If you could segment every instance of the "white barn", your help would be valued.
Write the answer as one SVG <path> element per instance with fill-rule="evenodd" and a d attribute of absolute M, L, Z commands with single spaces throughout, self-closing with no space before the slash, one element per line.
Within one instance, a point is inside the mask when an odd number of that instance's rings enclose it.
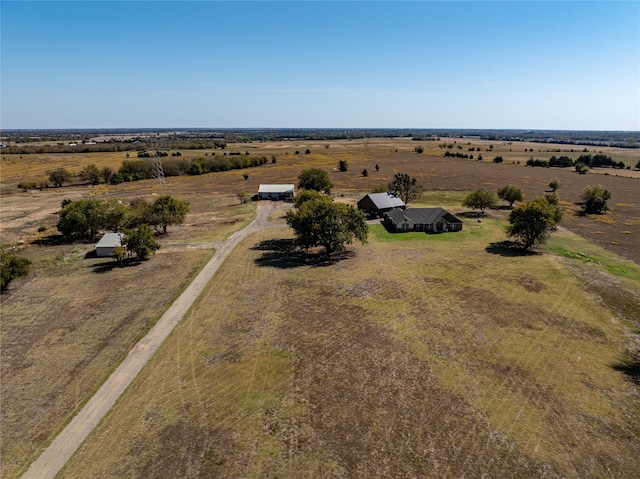
<path fill-rule="evenodd" d="M 115 246 L 121 246 L 122 233 L 106 233 L 99 241 L 96 246 L 96 255 L 99 257 L 109 257 L 113 254 Z"/>
<path fill-rule="evenodd" d="M 294 184 L 260 184 L 258 192 L 258 198 L 261 199 L 279 200 L 292 201 L 294 197 Z"/>

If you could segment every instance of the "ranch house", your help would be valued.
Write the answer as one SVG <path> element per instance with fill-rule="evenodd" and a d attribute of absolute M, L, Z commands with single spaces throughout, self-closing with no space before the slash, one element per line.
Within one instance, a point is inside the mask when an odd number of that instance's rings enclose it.
<path fill-rule="evenodd" d="M 357 202 L 358 209 L 362 210 L 369 215 L 378 217 L 382 217 L 384 213 L 396 208 L 401 209 L 407 208 L 405 204 L 395 193 L 389 192 L 385 192 L 381 193 L 375 193 L 367 195 Z"/>
<path fill-rule="evenodd" d="M 258 198 L 260 199 L 279 200 L 292 201 L 294 197 L 294 184 L 260 184 L 258 192 Z"/>
<path fill-rule="evenodd" d="M 109 257 L 113 254 L 115 246 L 121 246 L 122 233 L 105 233 L 97 244 L 95 250 L 96 248 L 96 255 L 99 257 Z"/>
<path fill-rule="evenodd" d="M 436 233 L 443 232 L 453 232 L 462 231 L 463 222 L 442 208 L 414 208 L 405 210 L 397 208 L 389 211 L 384 216 L 385 220 L 390 228 L 397 232 L 415 231 L 432 232 Z"/>

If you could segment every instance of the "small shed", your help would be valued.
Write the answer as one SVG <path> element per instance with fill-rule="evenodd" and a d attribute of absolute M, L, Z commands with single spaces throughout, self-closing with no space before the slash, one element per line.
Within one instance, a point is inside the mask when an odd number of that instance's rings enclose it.
<path fill-rule="evenodd" d="M 357 202 L 358 209 L 362 210 L 367 214 L 381 217 L 384 213 L 398 207 L 402 209 L 407 208 L 404 202 L 394 192 L 385 192 L 381 193 L 370 193 Z"/>
<path fill-rule="evenodd" d="M 259 199 L 282 200 L 288 201 L 292 201 L 294 197 L 294 184 L 262 184 L 259 186 L 258 197 Z"/>
<path fill-rule="evenodd" d="M 105 233 L 97 244 L 95 250 L 96 248 L 96 255 L 99 257 L 109 257 L 113 255 L 114 249 L 117 246 L 122 246 L 122 233 Z"/>

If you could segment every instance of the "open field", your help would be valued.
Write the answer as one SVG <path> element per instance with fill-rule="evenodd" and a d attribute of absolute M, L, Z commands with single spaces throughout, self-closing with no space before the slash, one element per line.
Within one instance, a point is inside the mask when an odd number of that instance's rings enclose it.
<path fill-rule="evenodd" d="M 24 469 L 116 367 L 132 347 L 149 329 L 210 257 L 216 243 L 244 225 L 253 214 L 254 205 L 239 205 L 230 198 L 218 197 L 215 202 L 207 201 L 194 202 L 187 221 L 196 222 L 207 231 L 207 237 L 203 239 L 197 226 L 188 224 L 170 229 L 168 236 L 159 239 L 163 247 L 148 261 L 125 268 L 114 267 L 112 259 L 91 257 L 94 243 L 74 242 L 70 244 L 60 243 L 50 230 L 42 233 L 36 243 L 25 247 L 22 253 L 33 261 L 32 272 L 27 280 L 18 280 L 2 298 L 1 351 L 2 385 L 1 451 L 2 463 L 2 477 L 14 477 Z M 49 213 L 42 221 L 52 221 Z M 55 193 L 50 191 L 42 194 L 50 196 Z M 28 223 L 28 229 L 37 230 Z"/>
<path fill-rule="evenodd" d="M 277 157 L 277 163 L 246 170 L 167 179 L 168 188 L 161 190 L 152 181 L 19 192 L 13 187 L 25 164 L 2 159 L 2 242 L 23 241 L 23 254 L 34 260 L 35 270 L 28 279 L 16 281 L 2 300 L 2 477 L 16 477 L 92 392 L 195 274 L 217 243 L 249 222 L 256 206 L 238 202 L 237 192 L 254 193 L 260 183 L 296 183 L 301 170 L 311 166 L 329 169 L 337 200 L 353 203 L 376 186 L 387 184 L 397 171 L 418 177 L 428 190 L 420 204 L 446 207 L 458 214 L 465 193 L 480 186 L 494 190 L 507 183 L 519 184 L 529 199 L 544 192 L 551 178 L 563 182 L 558 192 L 566 211 L 562 226 L 590 241 L 557 233 L 547 255 L 509 256 L 495 242 L 504 240 L 503 221 L 508 211 L 496 208 L 481 225 L 470 219 L 463 235 L 391 237 L 378 227 L 372 229 L 371 242 L 336 264 L 320 267 L 297 264 L 275 249 L 287 242 L 264 243 L 262 250 L 251 249 L 262 240 L 287 238 L 287 229 L 248 239 L 212 281 L 206 294 L 157 361 L 143 374 L 153 376 L 131 386 L 138 394 L 126 414 L 119 408 L 96 434 L 103 443 L 90 442 L 65 474 L 77 477 L 161 477 L 161 457 L 171 450 L 195 466 L 184 473 L 179 459 L 165 464 L 173 477 L 206 477 L 205 469 L 214 477 L 303 476 L 391 477 L 398 471 L 408 477 L 429 469 L 436 478 L 458 476 L 472 465 L 496 478 L 503 467 L 509 477 L 624 477 L 639 466 L 638 389 L 627 380 L 626 352 L 640 346 L 624 324 L 639 317 L 640 212 L 638 179 L 616 176 L 628 170 L 605 170 L 609 175 L 579 175 L 567 170 L 529 168 L 510 163 L 507 145 L 496 145 L 483 161 L 442 158 L 435 143 L 421 155 L 412 152 L 417 143 L 406 139 L 229 145 L 228 150 Z M 111 269 L 108 259 L 84 258 L 92 243 L 60 243 L 55 227 L 61 199 L 83 197 L 150 198 L 167 193 L 192 204 L 185 224 L 170 230 L 155 258 L 136 267 Z M 580 193 L 587 184 L 601 184 L 613 192 L 607 215 L 579 216 Z M 118 168 L 121 158 L 74 157 L 73 169 L 93 163 Z M 29 171 L 46 171 L 51 160 L 44 155 L 23 155 Z M 615 159 L 632 162 L 635 150 L 610 149 Z M 350 162 L 347 173 L 332 171 L 340 158 Z M 506 158 L 502 165 L 489 162 L 497 153 Z M 115 451 L 112 457 L 99 457 L 99 448 Z M 76 465 L 96 464 L 90 472 Z M 182 153 L 201 157 L 202 150 Z M 62 372 L 52 377 L 51 365 Z M 636 262 L 622 261 L 614 252 Z"/>
<path fill-rule="evenodd" d="M 464 233 L 444 235 L 392 235 L 374 225 L 370 244 L 354 248 L 335 264 L 313 263 L 284 253 L 290 233 L 285 229 L 259 233 L 246 239 L 217 273 L 191 311 L 116 406 L 63 471 L 61 477 L 463 477 L 633 477 L 640 466 L 640 390 L 625 374 L 628 323 L 603 296 L 586 289 L 568 266 L 591 269 L 590 264 L 549 254 L 513 256 L 491 245 L 503 239 L 501 222 L 489 219 L 481 224 L 469 223 Z M 640 315 L 638 282 L 634 288 L 617 285 L 620 293 L 636 299 L 633 315 Z M 580 248 L 578 238 L 559 233 L 558 248 Z M 640 275 L 640 267 L 632 266 L 632 275 Z"/>
<path fill-rule="evenodd" d="M 79 245 L 67 249 L 66 254 L 57 253 L 36 265 L 36 277 L 31 279 L 11 297 L 3 298 L 1 335 L 2 345 L 2 424 L 2 476 L 11 477 L 27 465 L 42 448 L 108 376 L 187 284 L 210 255 L 210 250 L 190 250 L 165 252 L 138 266 L 112 269 L 112 260 L 103 258 L 83 259 L 88 247 Z"/>

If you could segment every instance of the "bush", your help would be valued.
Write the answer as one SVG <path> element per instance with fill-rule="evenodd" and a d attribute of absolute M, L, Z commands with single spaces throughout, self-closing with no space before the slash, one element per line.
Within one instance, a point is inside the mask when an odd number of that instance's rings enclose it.
<path fill-rule="evenodd" d="M 611 193 L 606 189 L 600 186 L 587 186 L 583 191 L 581 195 L 585 202 L 584 209 L 585 213 L 592 213 L 599 214 L 608 209 L 607 202 L 611 197 Z"/>
<path fill-rule="evenodd" d="M 17 256 L 8 246 L 2 245 L 4 246 L 0 246 L 0 290 L 5 291 L 6 289 L 13 280 L 20 277 L 27 277 L 31 263 L 29 259 Z"/>

